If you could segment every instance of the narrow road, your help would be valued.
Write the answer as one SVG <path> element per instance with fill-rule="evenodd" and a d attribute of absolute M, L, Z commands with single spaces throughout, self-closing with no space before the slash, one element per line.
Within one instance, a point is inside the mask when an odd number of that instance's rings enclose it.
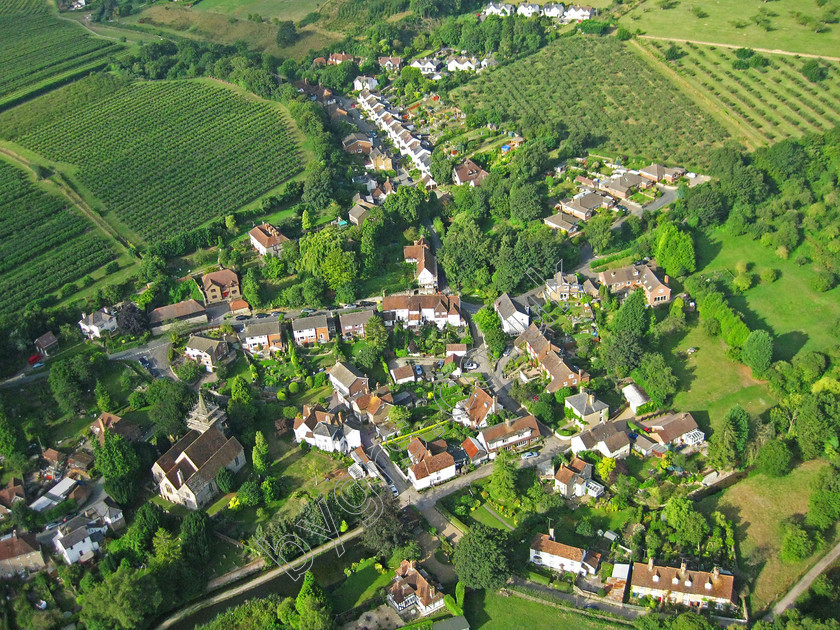
<path fill-rule="evenodd" d="M 739 49 L 744 47 L 741 45 L 725 44 L 698 40 L 646 35 L 639 35 L 639 39 L 645 39 L 685 43 L 726 48 L 731 49 Z M 823 59 L 833 61 L 840 61 L 840 57 L 788 51 L 777 49 L 772 49 L 751 47 L 752 50 L 763 53 L 787 56 L 810 58 Z"/>
<path fill-rule="evenodd" d="M 795 604 L 796 600 L 808 589 L 813 581 L 830 565 L 840 557 L 840 543 L 839 543 L 832 549 L 806 573 L 800 581 L 781 599 L 776 604 L 767 616 L 768 619 L 783 612 Z"/>

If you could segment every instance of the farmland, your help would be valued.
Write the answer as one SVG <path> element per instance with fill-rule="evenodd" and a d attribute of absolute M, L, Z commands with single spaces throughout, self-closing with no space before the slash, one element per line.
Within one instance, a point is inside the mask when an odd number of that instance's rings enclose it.
<path fill-rule="evenodd" d="M 42 297 L 70 282 L 75 282 L 87 274 L 114 259 L 114 254 L 104 239 L 93 231 L 87 220 L 70 209 L 62 199 L 46 194 L 30 181 L 24 172 L 0 160 L 0 292 L 3 296 L 0 306 L 0 313 L 8 313 L 20 310 L 31 300 Z"/>
<path fill-rule="evenodd" d="M 835 25 L 825 21 L 826 17 L 831 20 L 832 7 L 820 5 L 812 1 L 792 0 L 777 0 L 771 4 L 758 0 L 700 0 L 696 2 L 679 1 L 643 0 L 621 19 L 620 23 L 634 32 L 638 29 L 646 35 L 668 38 L 692 40 L 820 55 L 837 56 L 840 49 L 840 32 Z"/>
<path fill-rule="evenodd" d="M 108 56 L 121 48 L 118 44 L 91 37 L 79 26 L 59 19 L 50 14 L 46 3 L 32 0 L 0 0 L 0 64 L 4 68 L 0 78 L 0 98 L 22 95 L 31 89 L 67 75 L 72 72 L 103 63 Z"/>
<path fill-rule="evenodd" d="M 840 115 L 835 105 L 840 97 L 840 63 L 827 61 L 822 64 L 827 73 L 824 80 L 812 83 L 802 74 L 803 60 L 788 56 L 754 54 L 759 60 L 766 59 L 767 66 L 737 70 L 732 66 L 738 60 L 733 49 L 687 43 L 678 45 L 684 56 L 668 65 L 683 78 L 706 99 L 715 104 L 759 143 L 771 143 L 790 137 L 797 137 L 809 132 L 821 133 L 840 123 Z M 670 44 L 662 41 L 641 40 L 645 46 L 661 57 Z"/>
<path fill-rule="evenodd" d="M 103 217 L 130 241 L 147 241 L 172 236 L 239 208 L 299 172 L 303 165 L 296 133 L 282 106 L 245 96 L 210 80 L 124 83 L 115 79 L 94 77 L 36 99 L 0 116 L 0 135 L 54 164 L 98 200 Z"/>
<path fill-rule="evenodd" d="M 504 118 L 518 122 L 530 116 L 551 124 L 562 121 L 573 134 L 590 137 L 599 153 L 617 153 L 702 167 L 707 165 L 709 150 L 725 141 L 728 135 L 724 128 L 684 95 L 662 79 L 656 71 L 626 46 L 612 38 L 571 37 L 558 39 L 534 55 L 498 69 L 486 72 L 452 94 L 456 102 L 469 102 L 486 111 L 496 111 Z"/>

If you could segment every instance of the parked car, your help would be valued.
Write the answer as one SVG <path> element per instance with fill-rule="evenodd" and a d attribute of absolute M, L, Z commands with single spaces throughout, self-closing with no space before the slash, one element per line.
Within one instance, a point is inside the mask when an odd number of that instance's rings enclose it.
<path fill-rule="evenodd" d="M 534 451 L 528 451 L 530 452 L 526 452 L 521 455 L 521 459 L 525 460 L 537 457 L 538 453 Z"/>
<path fill-rule="evenodd" d="M 424 373 L 423 371 L 423 367 L 420 365 L 414 365 L 413 368 L 416 376 L 421 377 L 422 377 Z"/>
<path fill-rule="evenodd" d="M 35 363 L 39 362 L 43 359 L 43 355 L 39 354 L 35 354 L 31 356 L 30 356 L 28 361 L 30 365 L 34 365 Z"/>
<path fill-rule="evenodd" d="M 256 316 L 257 319 L 263 319 L 269 317 L 269 314 L 267 313 L 258 313 Z"/>
<path fill-rule="evenodd" d="M 474 370 L 478 368 L 478 364 L 474 362 L 470 361 L 463 366 L 467 370 Z"/>
<path fill-rule="evenodd" d="M 374 302 L 366 301 L 361 301 L 357 304 L 360 306 L 367 307 L 374 306 L 375 304 Z"/>
<path fill-rule="evenodd" d="M 300 311 L 300 315 L 303 316 L 307 316 L 313 313 L 314 311 L 311 309 L 303 309 Z"/>
<path fill-rule="evenodd" d="M 355 303 L 352 303 L 344 305 L 344 308 L 350 309 L 351 308 L 358 308 L 358 305 Z"/>
<path fill-rule="evenodd" d="M 235 317 L 236 322 L 237 321 L 244 321 L 250 318 L 244 315 L 239 315 Z"/>
<path fill-rule="evenodd" d="M 282 313 L 279 311 L 275 311 L 271 313 L 272 318 L 273 317 L 281 317 Z"/>
<path fill-rule="evenodd" d="M 388 486 L 392 493 L 395 497 L 399 495 L 399 493 L 395 485 L 391 484 Z"/>
<path fill-rule="evenodd" d="M 34 369 L 44 367 L 44 363 L 42 362 L 38 362 L 32 365 L 33 370 Z"/>
<path fill-rule="evenodd" d="M 339 307 L 335 305 L 330 305 L 326 307 L 326 310 L 331 311 L 338 309 Z"/>
<path fill-rule="evenodd" d="M 512 351 L 512 346 L 507 346 L 509 347 L 506 347 L 503 353 L 503 356 L 506 357 L 510 355 Z"/>

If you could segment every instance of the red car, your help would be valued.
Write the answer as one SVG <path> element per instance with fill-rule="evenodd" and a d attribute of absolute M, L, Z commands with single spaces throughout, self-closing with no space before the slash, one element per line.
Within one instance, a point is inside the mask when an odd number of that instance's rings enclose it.
<path fill-rule="evenodd" d="M 43 355 L 39 354 L 35 354 L 31 356 L 30 357 L 28 361 L 30 365 L 33 365 L 43 359 Z"/>

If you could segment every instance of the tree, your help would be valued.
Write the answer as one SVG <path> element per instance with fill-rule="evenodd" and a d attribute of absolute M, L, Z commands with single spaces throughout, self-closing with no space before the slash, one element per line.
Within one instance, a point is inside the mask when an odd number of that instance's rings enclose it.
<path fill-rule="evenodd" d="M 609 483 L 610 478 L 616 466 L 616 460 L 609 457 L 604 457 L 597 463 L 596 470 L 600 478 L 606 482 Z"/>
<path fill-rule="evenodd" d="M 510 540 L 507 532 L 477 523 L 465 534 L 455 548 L 454 563 L 459 578 L 467 587 L 495 591 L 503 586 L 511 574 L 509 554 Z"/>
<path fill-rule="evenodd" d="M 311 229 L 313 225 L 309 211 L 306 209 L 304 209 L 301 216 L 301 229 L 305 232 Z"/>
<path fill-rule="evenodd" d="M 592 537 L 595 533 L 595 529 L 591 521 L 588 517 L 584 517 L 578 521 L 575 531 L 578 535 L 586 537 Z"/>
<path fill-rule="evenodd" d="M 515 500 L 516 496 L 516 490 L 515 486 L 516 478 L 516 469 L 508 450 L 500 450 L 495 459 L 493 465 L 493 469 L 488 487 L 493 497 L 502 502 L 507 502 Z"/>
<path fill-rule="evenodd" d="M 11 422 L 2 407 L 0 407 L 0 455 L 7 459 L 17 454 L 21 454 L 21 435 L 17 425 Z"/>
<path fill-rule="evenodd" d="M 51 365 L 48 379 L 51 391 L 56 402 L 62 412 L 66 414 L 75 412 L 81 406 L 82 400 L 82 388 L 79 380 L 69 360 L 65 359 L 60 359 Z"/>
<path fill-rule="evenodd" d="M 801 72 L 808 80 L 815 83 L 824 80 L 828 75 L 827 69 L 821 65 L 820 61 L 816 59 L 808 59 L 803 65 Z"/>
<path fill-rule="evenodd" d="M 184 557 L 192 564 L 198 566 L 207 561 L 210 555 L 211 535 L 211 527 L 209 518 L 206 512 L 202 510 L 190 510 L 182 522 L 179 533 Z"/>
<path fill-rule="evenodd" d="M 729 469 L 733 468 L 742 462 L 748 439 L 750 418 L 748 413 L 741 406 L 735 406 L 727 412 L 719 429 L 714 432 L 709 442 L 709 465 L 721 469 Z"/>
<path fill-rule="evenodd" d="M 511 219 L 524 222 L 527 222 L 538 218 L 542 212 L 542 202 L 539 188 L 534 184 L 514 184 L 510 192 L 510 201 L 509 199 Z"/>
<path fill-rule="evenodd" d="M 599 354 L 609 372 L 620 377 L 627 375 L 637 366 L 642 355 L 642 347 L 638 338 L 634 336 L 630 330 L 623 329 L 610 334 L 601 345 Z"/>
<path fill-rule="evenodd" d="M 840 517 L 840 471 L 832 465 L 821 469 L 816 478 L 812 481 L 809 502 L 809 507 L 806 518 L 808 524 L 822 530 L 829 529 Z"/>
<path fill-rule="evenodd" d="M 439 184 L 448 184 L 452 182 L 452 163 L 447 157 L 442 147 L 436 147 L 432 153 L 431 158 L 430 172 L 433 179 Z"/>
<path fill-rule="evenodd" d="M 708 524 L 702 514 L 696 511 L 692 501 L 686 497 L 673 497 L 666 504 L 663 510 L 663 514 L 669 526 L 675 530 L 676 543 L 698 548 L 709 529 Z"/>
<path fill-rule="evenodd" d="M 243 483 L 240 487 L 237 493 L 237 498 L 242 506 L 249 507 L 254 507 L 260 504 L 262 498 L 262 494 L 259 486 L 256 481 L 249 480 Z"/>
<path fill-rule="evenodd" d="M 770 366 L 772 358 L 773 348 L 773 340 L 769 333 L 763 330 L 754 330 L 749 335 L 741 350 L 741 359 L 752 371 L 754 376 L 760 376 L 766 373 Z"/>
<path fill-rule="evenodd" d="M 94 441 L 94 448 L 96 467 L 105 480 L 104 488 L 117 502 L 122 504 L 129 503 L 139 490 L 140 482 L 139 476 L 140 470 L 140 461 L 133 446 L 121 436 L 107 430 L 104 435 L 104 441 L 100 447 L 98 441 Z"/>
<path fill-rule="evenodd" d="M 329 630 L 333 628 L 333 621 L 331 604 L 311 572 L 307 571 L 303 583 L 295 601 L 295 608 L 299 617 L 299 623 L 298 628 L 310 630 Z"/>
<path fill-rule="evenodd" d="M 661 353 L 647 353 L 642 356 L 638 369 L 640 378 L 646 392 L 658 407 L 664 406 L 666 400 L 676 393 L 678 381 L 671 368 Z"/>
<path fill-rule="evenodd" d="M 290 20 L 286 20 L 279 22 L 276 40 L 278 46 L 282 48 L 292 46 L 297 41 L 298 35 L 294 22 Z"/>
<path fill-rule="evenodd" d="M 216 482 L 221 492 L 226 494 L 231 492 L 233 490 L 234 482 L 234 475 L 228 468 L 224 467 L 218 471 L 216 478 Z"/>
<path fill-rule="evenodd" d="M 137 336 L 141 335 L 146 332 L 149 328 L 148 318 L 145 312 L 139 308 L 134 302 L 127 301 L 116 314 L 117 325 L 120 331 L 126 334 Z"/>
<path fill-rule="evenodd" d="M 254 470 L 259 474 L 264 474 L 267 470 L 270 461 L 269 446 L 262 432 L 258 430 L 255 435 L 255 445 L 252 451 L 252 462 Z"/>
<path fill-rule="evenodd" d="M 381 492 L 377 500 L 382 506 L 382 511 L 380 516 L 372 522 L 366 525 L 362 534 L 362 543 L 368 549 L 384 556 L 390 556 L 394 549 L 402 546 L 407 539 L 407 535 L 399 519 L 399 505 L 395 497 L 389 492 Z"/>
<path fill-rule="evenodd" d="M 587 238 L 593 249 L 597 253 L 601 253 L 608 249 L 612 244 L 614 237 L 612 230 L 613 217 L 611 213 L 607 212 L 602 212 L 597 214 L 587 222 L 585 231 Z"/>
<path fill-rule="evenodd" d="M 780 477 L 785 475 L 790 471 L 793 455 L 789 447 L 785 441 L 781 440 L 774 440 L 765 444 L 759 452 L 757 463 L 757 467 L 758 471 L 772 477 Z"/>
<path fill-rule="evenodd" d="M 784 563 L 793 563 L 801 561 L 813 554 L 816 547 L 816 542 L 802 526 L 797 523 L 788 523 L 784 528 L 779 556 Z"/>
<path fill-rule="evenodd" d="M 168 379 L 155 379 L 150 383 L 146 392 L 146 398 L 151 407 L 149 411 L 149 417 L 154 422 L 156 434 L 176 437 L 183 435 L 186 431 L 185 417 L 189 409 L 190 395 L 189 390 L 185 383 L 172 381 Z"/>
<path fill-rule="evenodd" d="M 193 383 L 199 379 L 204 370 L 197 362 L 187 359 L 180 365 L 173 369 L 180 380 L 186 383 Z"/>
<path fill-rule="evenodd" d="M 88 628 L 117 628 L 128 630 L 138 627 L 144 619 L 151 618 L 162 600 L 163 596 L 151 572 L 147 570 L 138 570 L 126 564 L 110 575 L 102 582 L 81 598 L 82 608 L 81 617 Z"/>
<path fill-rule="evenodd" d="M 692 237 L 678 228 L 672 223 L 668 222 L 663 224 L 659 230 L 659 235 L 656 253 L 656 261 L 664 269 L 666 274 L 676 277 L 695 271 L 696 267 L 694 245 Z"/>
<path fill-rule="evenodd" d="M 365 324 L 364 328 L 365 332 L 365 341 L 380 354 L 387 348 L 388 342 L 388 332 L 384 325 L 383 320 L 378 316 L 372 316 Z"/>

